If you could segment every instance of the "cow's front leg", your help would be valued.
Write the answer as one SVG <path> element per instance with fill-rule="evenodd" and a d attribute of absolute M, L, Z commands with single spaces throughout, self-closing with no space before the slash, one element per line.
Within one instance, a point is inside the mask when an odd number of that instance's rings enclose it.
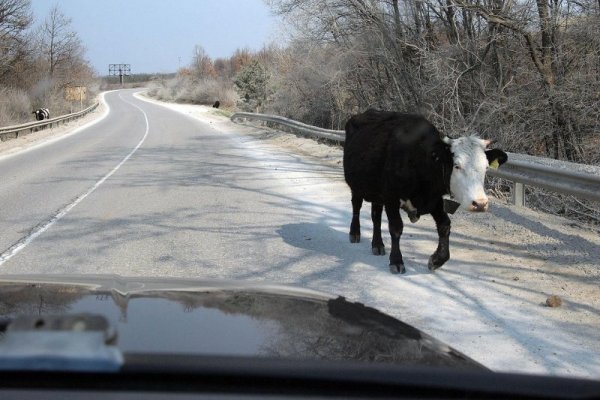
<path fill-rule="evenodd" d="M 381 230 L 381 220 L 383 208 L 383 204 L 372 203 L 371 216 L 373 224 L 372 252 L 375 255 L 385 255 L 385 247 L 382 239 Z"/>
<path fill-rule="evenodd" d="M 350 228 L 349 237 L 351 243 L 359 243 L 361 234 L 360 229 L 360 212 L 363 202 L 363 198 L 356 195 L 353 192 L 351 202 L 352 202 L 353 214 Z"/>
<path fill-rule="evenodd" d="M 389 230 L 391 237 L 390 269 L 391 273 L 398 273 L 402 274 L 405 273 L 405 269 L 402 256 L 400 249 L 400 240 L 403 230 L 403 223 L 400 215 L 399 202 L 387 203 L 385 206 L 386 214 L 388 218 Z"/>
<path fill-rule="evenodd" d="M 450 257 L 449 248 L 449 239 L 451 223 L 447 213 L 443 209 L 443 203 L 440 201 L 433 212 L 431 213 L 435 221 L 439 238 L 438 246 L 436 250 L 429 259 L 428 268 L 433 271 L 441 267 Z"/>

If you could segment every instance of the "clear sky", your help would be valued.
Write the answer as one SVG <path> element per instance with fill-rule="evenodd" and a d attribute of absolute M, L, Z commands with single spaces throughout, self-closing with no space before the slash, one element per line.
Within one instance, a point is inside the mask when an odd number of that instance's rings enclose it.
<path fill-rule="evenodd" d="M 44 20 L 54 4 L 58 4 L 63 13 L 72 19 L 72 26 L 79 35 L 86 49 L 86 57 L 100 75 L 108 74 L 108 63 L 130 63 L 133 73 L 164 72 L 175 72 L 179 67 L 190 64 L 194 46 L 200 44 L 212 58 L 229 57 L 238 48 L 260 49 L 265 44 L 276 41 L 275 33 L 278 26 L 276 19 L 262 0 L 55 0 L 31 0 L 36 25 Z"/>

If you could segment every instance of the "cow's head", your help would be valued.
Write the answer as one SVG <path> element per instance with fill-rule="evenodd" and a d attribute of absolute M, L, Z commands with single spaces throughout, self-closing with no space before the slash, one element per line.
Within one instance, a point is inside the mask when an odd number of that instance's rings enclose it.
<path fill-rule="evenodd" d="M 462 207 L 468 211 L 486 211 L 488 207 L 488 196 L 485 194 L 484 185 L 485 174 L 488 167 L 496 167 L 506 162 L 507 158 L 506 153 L 499 149 L 486 150 L 486 147 L 492 142 L 489 140 L 483 140 L 476 136 L 469 136 L 456 139 L 444 138 L 444 142 L 449 145 L 453 156 L 453 169 L 450 178 L 450 193 L 455 200 L 460 203 Z"/>

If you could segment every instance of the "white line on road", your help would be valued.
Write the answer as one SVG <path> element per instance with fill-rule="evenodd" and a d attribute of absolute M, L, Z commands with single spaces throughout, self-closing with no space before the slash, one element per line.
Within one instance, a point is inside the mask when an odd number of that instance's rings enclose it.
<path fill-rule="evenodd" d="M 73 208 L 93 192 L 118 170 L 138 149 L 143 143 L 148 135 L 149 129 L 149 123 L 147 115 L 140 107 L 130 102 L 123 99 L 119 93 L 119 97 L 125 102 L 139 109 L 144 115 L 146 125 L 146 129 L 143 137 L 132 151 L 116 166 L 85 192 L 79 196 L 69 204 L 59 210 L 48 220 L 39 224 L 31 230 L 29 234 L 21 239 L 10 247 L 0 255 L 0 266 L 18 253 L 39 236 L 51 227 L 56 222 L 66 215 Z"/>

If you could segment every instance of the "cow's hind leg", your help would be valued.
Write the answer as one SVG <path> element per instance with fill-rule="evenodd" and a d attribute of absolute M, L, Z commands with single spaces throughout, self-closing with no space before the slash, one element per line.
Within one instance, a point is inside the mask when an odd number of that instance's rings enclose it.
<path fill-rule="evenodd" d="M 391 273 L 398 273 L 402 274 L 405 273 L 405 269 L 399 243 L 403 230 L 403 223 L 400 215 L 399 202 L 396 202 L 392 204 L 386 204 L 385 208 L 388 219 L 389 227 L 391 238 L 390 269 Z"/>
<path fill-rule="evenodd" d="M 353 213 L 352 220 L 350 228 L 349 237 L 351 243 L 359 243 L 361 234 L 360 229 L 360 212 L 363 202 L 363 198 L 352 193 L 352 200 L 351 198 L 352 203 Z"/>
<path fill-rule="evenodd" d="M 385 255 L 385 247 L 382 239 L 381 230 L 381 221 L 383 208 L 383 204 L 372 203 L 371 214 L 373 225 L 372 251 L 373 255 Z"/>
<path fill-rule="evenodd" d="M 443 209 L 443 204 L 441 200 L 432 213 L 431 213 L 436 223 L 439 239 L 438 247 L 429 259 L 428 268 L 433 271 L 441 267 L 450 257 L 449 248 L 449 239 L 451 223 L 447 213 Z"/>

